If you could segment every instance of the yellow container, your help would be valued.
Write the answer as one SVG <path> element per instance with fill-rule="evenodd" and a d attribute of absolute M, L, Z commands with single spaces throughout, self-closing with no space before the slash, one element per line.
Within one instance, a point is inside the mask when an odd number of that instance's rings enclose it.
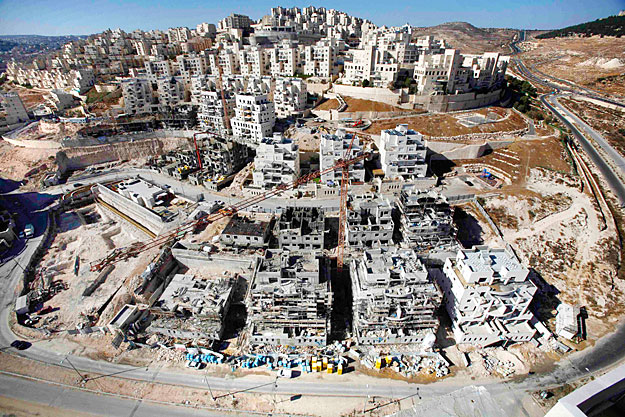
<path fill-rule="evenodd" d="M 380 368 L 381 370 L 382 364 L 383 359 L 381 358 L 377 358 L 376 361 L 375 368 L 379 370 Z"/>
<path fill-rule="evenodd" d="M 393 360 L 392 356 L 387 356 L 386 359 L 386 363 L 389 367 L 392 364 Z"/>
<path fill-rule="evenodd" d="M 332 374 L 333 372 L 333 364 L 331 363 L 330 362 L 327 366 L 327 372 L 328 374 Z"/>
<path fill-rule="evenodd" d="M 326 369 L 328 365 L 328 360 L 325 356 L 323 359 L 323 369 Z"/>
<path fill-rule="evenodd" d="M 337 373 L 338 375 L 342 375 L 343 371 L 343 365 L 341 364 L 337 366 Z"/>

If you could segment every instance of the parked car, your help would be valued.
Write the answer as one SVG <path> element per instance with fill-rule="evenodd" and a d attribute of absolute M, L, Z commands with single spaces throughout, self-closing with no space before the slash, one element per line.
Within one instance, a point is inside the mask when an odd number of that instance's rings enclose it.
<path fill-rule="evenodd" d="M 11 347 L 13 347 L 18 350 L 25 350 L 29 348 L 29 347 L 33 345 L 29 342 L 21 340 L 16 340 L 11 343 Z"/>

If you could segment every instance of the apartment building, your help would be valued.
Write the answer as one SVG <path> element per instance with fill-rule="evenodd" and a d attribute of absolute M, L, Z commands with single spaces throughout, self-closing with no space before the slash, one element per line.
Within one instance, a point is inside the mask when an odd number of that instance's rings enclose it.
<path fill-rule="evenodd" d="M 124 103 L 124 110 L 127 115 L 139 115 L 151 113 L 154 109 L 154 97 L 152 92 L 151 83 L 147 78 L 127 78 L 121 80 L 121 86 Z"/>
<path fill-rule="evenodd" d="M 343 129 L 337 129 L 336 134 L 323 134 L 321 138 L 319 155 L 320 157 L 320 168 L 322 171 L 335 165 L 338 160 L 344 158 L 347 151 L 351 145 L 351 150 L 347 158 L 353 158 L 363 154 L 363 150 L 360 143 L 360 139 L 352 133 L 348 133 Z M 349 179 L 350 183 L 364 183 L 365 175 L 364 163 L 362 161 L 349 165 Z M 340 184 L 342 176 L 341 170 L 337 170 L 326 173 L 321 176 L 322 183 L 332 186 Z"/>
<path fill-rule="evenodd" d="M 20 123 L 26 122 L 30 119 L 26 109 L 21 99 L 18 94 L 9 92 L 0 92 L 0 99 L 5 125 L 10 126 Z"/>
<path fill-rule="evenodd" d="M 447 248 L 455 245 L 455 230 L 453 224 L 453 211 L 448 202 L 446 197 L 434 190 L 420 190 L 412 187 L 402 189 L 399 197 L 397 206 L 400 220 L 400 230 L 404 243 L 412 247 L 418 252 L 426 251 L 431 249 L 443 247 Z"/>
<path fill-rule="evenodd" d="M 277 117 L 282 118 L 287 118 L 293 116 L 300 116 L 306 110 L 307 96 L 307 90 L 306 83 L 304 80 L 297 78 L 277 78 L 275 81 L 275 86 L 273 94 L 273 99 Z"/>
<path fill-rule="evenodd" d="M 218 30 L 223 31 L 230 29 L 238 29 L 249 30 L 253 21 L 248 16 L 239 14 L 232 13 L 231 15 L 226 17 L 218 22 Z"/>
<path fill-rule="evenodd" d="M 263 138 L 256 149 L 256 156 L 254 160 L 253 186 L 264 189 L 271 189 L 278 185 L 291 183 L 299 177 L 300 171 L 300 164 L 299 147 L 291 139 L 285 138 L 277 132 L 273 137 Z"/>
<path fill-rule="evenodd" d="M 418 92 L 425 95 L 448 94 L 457 94 L 480 90 L 492 90 L 503 86 L 505 74 L 509 60 L 509 56 L 502 56 L 497 53 L 485 53 L 481 55 L 462 55 L 458 50 L 448 49 L 442 54 L 420 55 L 419 60 L 414 69 L 414 76 L 417 86 Z"/>
<path fill-rule="evenodd" d="M 443 268 L 443 274 L 439 274 L 437 278 L 444 295 L 445 305 L 451 319 L 455 341 L 459 344 L 467 343 L 484 347 L 500 342 L 527 342 L 534 336 L 535 330 L 529 323 L 534 318 L 529 306 L 538 287 L 528 278 L 529 270 L 521 265 L 519 261 L 511 251 L 504 249 L 490 248 L 486 246 L 476 246 L 471 249 L 460 249 L 455 258 L 447 258 Z"/>
<path fill-rule="evenodd" d="M 226 111 L 230 120 L 234 117 L 235 97 L 228 91 L 224 91 L 224 95 L 226 104 L 225 110 L 223 102 L 220 92 L 216 91 L 205 90 L 200 92 L 200 100 L 199 109 L 197 115 L 198 120 L 202 129 L 218 133 L 224 136 L 227 132 L 226 125 Z"/>
<path fill-rule="evenodd" d="M 197 139 L 203 171 L 209 176 L 228 176 L 236 173 L 249 162 L 250 156 L 248 147 L 235 141 L 233 138 L 220 136 L 211 134 L 206 135 L 198 135 Z"/>
<path fill-rule="evenodd" d="M 271 345 L 307 346 L 321 347 L 326 345 L 331 331 L 331 315 L 333 295 L 331 287 L 330 268 L 325 258 L 313 252 L 295 254 L 288 251 L 272 250 L 265 251 L 265 256 L 259 260 L 255 269 L 250 291 L 247 300 L 249 341 L 254 345 L 262 344 Z"/>
<path fill-rule="evenodd" d="M 320 251 L 324 249 L 325 240 L 327 236 L 328 232 L 323 211 L 315 207 L 288 207 L 282 213 L 277 223 L 275 235 L 277 236 L 280 249 L 289 250 L 294 252 L 301 251 Z"/>
<path fill-rule="evenodd" d="M 401 67 L 400 62 L 387 51 L 378 49 L 375 45 L 368 45 L 361 49 L 350 50 L 351 58 L 344 63 L 344 83 L 360 83 L 365 80 L 369 81 L 370 85 L 377 87 L 386 87 L 395 82 Z"/>
<path fill-rule="evenodd" d="M 190 84 L 193 76 L 201 76 L 206 74 L 208 69 L 208 61 L 206 57 L 202 55 L 191 54 L 189 55 L 178 55 L 176 59 L 178 70 L 183 79 L 186 84 Z"/>
<path fill-rule="evenodd" d="M 274 77 L 292 77 L 296 75 L 300 66 L 300 52 L 297 45 L 293 42 L 288 40 L 283 40 L 275 45 L 270 51 L 270 57 L 271 75 Z"/>
<path fill-rule="evenodd" d="M 270 74 L 270 59 L 268 51 L 264 48 L 256 46 L 251 46 L 239 51 L 239 55 L 240 71 L 242 75 L 257 77 L 261 77 Z"/>
<path fill-rule="evenodd" d="M 269 101 L 266 94 L 253 94 L 241 93 L 235 95 L 235 116 L 232 120 L 231 123 L 234 136 L 251 143 L 259 143 L 263 138 L 271 136 L 273 128 L 275 124 L 275 112 L 274 103 Z"/>
<path fill-rule="evenodd" d="M 350 277 L 352 282 L 353 304 L 353 332 L 359 343 L 366 345 L 405 344 L 423 343 L 429 339 L 433 342 L 440 323 L 436 312 L 442 302 L 442 292 L 412 249 L 402 249 L 392 246 L 384 246 L 379 248 L 365 250 L 363 254 L 350 262 Z"/>
<path fill-rule="evenodd" d="M 179 76 L 174 77 L 162 77 L 157 79 L 158 97 L 158 107 L 159 111 L 164 112 L 170 111 L 184 102 L 185 94 L 184 79 Z"/>
<path fill-rule="evenodd" d="M 186 27 L 178 27 L 174 28 L 168 28 L 167 35 L 169 43 L 179 43 L 186 42 L 191 36 L 191 31 Z"/>
<path fill-rule="evenodd" d="M 426 160 L 427 148 L 427 143 L 421 134 L 408 128 L 406 124 L 401 124 L 394 129 L 382 130 L 380 137 L 379 150 L 381 167 L 384 171 L 386 179 L 401 179 L 405 181 L 409 181 L 427 176 L 427 164 Z"/>
<path fill-rule="evenodd" d="M 338 55 L 339 51 L 339 47 L 337 41 L 334 39 L 326 39 L 319 40 L 315 45 L 304 46 L 304 60 L 303 71 L 305 75 L 320 77 L 325 78 L 329 78 L 339 73 Z"/>
<path fill-rule="evenodd" d="M 159 59 L 156 57 L 150 57 L 150 60 L 144 62 L 146 77 L 151 83 L 156 84 L 159 78 L 166 77 L 173 77 L 176 73 L 172 62 L 167 59 Z"/>
<path fill-rule="evenodd" d="M 360 249 L 384 246 L 392 244 L 394 225 L 392 217 L 392 207 L 388 200 L 379 195 L 365 195 L 363 196 L 350 196 L 347 212 L 345 236 L 345 239 L 350 248 L 356 249 Z"/>

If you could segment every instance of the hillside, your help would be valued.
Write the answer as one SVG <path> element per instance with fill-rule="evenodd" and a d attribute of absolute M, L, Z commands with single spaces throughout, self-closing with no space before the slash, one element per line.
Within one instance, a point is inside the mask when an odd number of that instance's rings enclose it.
<path fill-rule="evenodd" d="M 571 26 L 561 29 L 552 31 L 536 36 L 537 39 L 546 39 L 560 37 L 565 37 L 573 35 L 580 35 L 588 37 L 593 35 L 614 36 L 620 37 L 625 32 L 625 16 L 611 16 L 606 18 L 598 19 L 594 21 Z"/>
<path fill-rule="evenodd" d="M 466 22 L 450 22 L 439 25 L 430 27 L 422 27 L 414 28 L 414 38 L 427 35 L 432 35 L 437 38 L 445 39 L 450 46 L 469 54 L 473 53 L 496 52 L 509 53 L 510 51 L 507 45 L 518 32 L 512 29 L 484 28 L 478 28 Z"/>

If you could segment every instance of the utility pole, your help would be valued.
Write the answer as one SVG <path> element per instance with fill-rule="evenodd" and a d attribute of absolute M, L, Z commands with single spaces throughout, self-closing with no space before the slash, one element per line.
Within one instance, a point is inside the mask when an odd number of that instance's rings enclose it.
<path fill-rule="evenodd" d="M 209 390 L 209 392 L 213 401 L 217 400 L 216 399 L 209 384 L 207 377 L 208 367 L 206 370 L 204 379 L 207 386 Z"/>
<path fill-rule="evenodd" d="M 86 383 L 88 380 L 88 378 L 81 374 L 78 370 L 71 362 L 68 357 L 68 355 L 66 355 L 66 357 L 60 362 L 62 363 L 66 360 L 70 365 L 74 371 L 78 374 L 81 379 L 81 382 Z"/>

